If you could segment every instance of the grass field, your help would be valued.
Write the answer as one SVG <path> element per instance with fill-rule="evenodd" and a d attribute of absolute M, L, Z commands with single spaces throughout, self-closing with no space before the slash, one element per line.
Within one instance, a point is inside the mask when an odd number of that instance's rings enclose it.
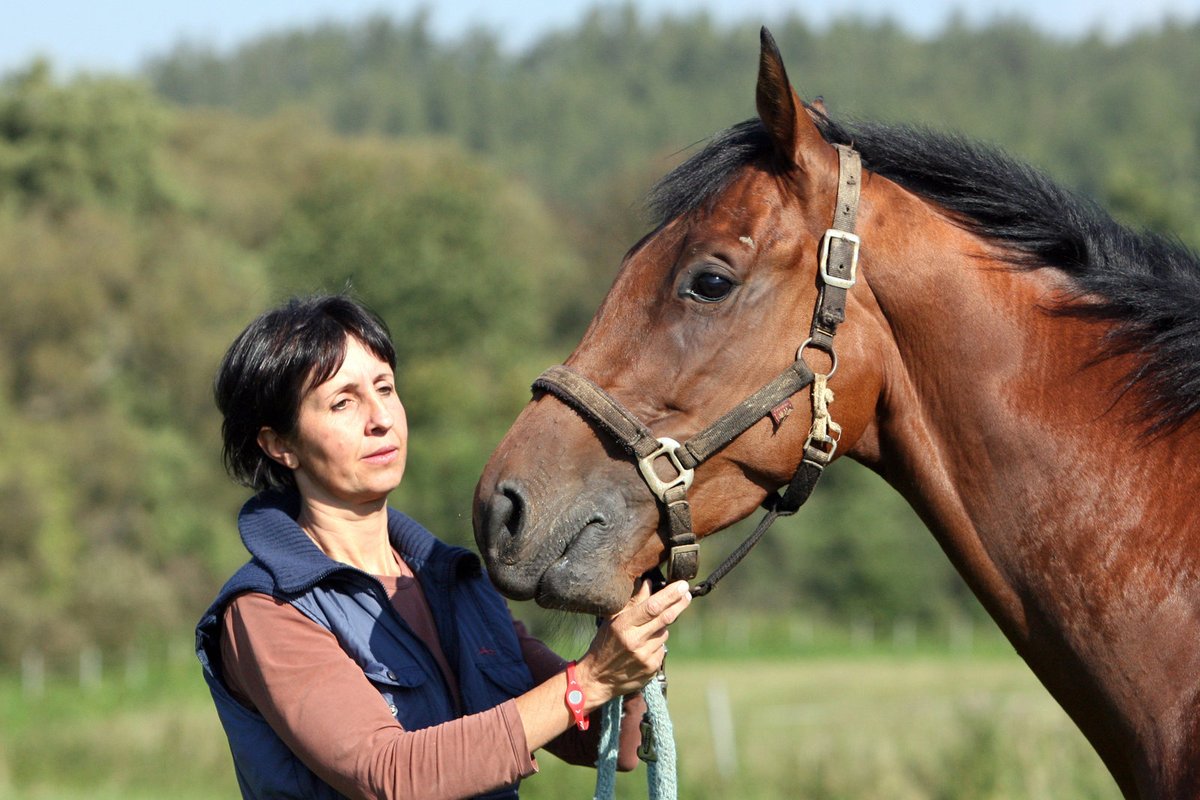
<path fill-rule="evenodd" d="M 1120 795 L 1081 736 L 1018 659 L 1003 649 L 974 654 L 867 652 L 825 652 L 818 655 L 697 659 L 685 650 L 671 655 L 669 698 L 680 763 L 680 796 L 684 798 L 974 799 L 1116 800 Z M 234 798 L 237 793 L 224 738 L 195 665 L 178 657 L 154 669 L 134 684 L 115 674 L 93 688 L 80 688 L 77 681 L 49 681 L 39 697 L 28 697 L 16 678 L 0 679 L 0 798 L 19 800 L 49 799 Z M 591 798 L 594 772 L 564 765 L 547 755 L 540 759 L 542 773 L 523 784 L 524 799 Z M 644 771 L 618 776 L 619 798 L 646 798 Z"/>
<path fill-rule="evenodd" d="M 850 800 L 941 798 L 957 800 L 1034 798 L 1056 800 L 1119 798 L 1115 785 L 1079 733 L 1022 664 L 1014 658 L 888 657 L 856 658 L 824 657 L 806 661 L 764 660 L 672 664 L 669 697 L 679 754 L 681 798 L 843 798 Z M 523 798 L 587 797 L 591 777 L 544 759 L 543 775 L 527 782 Z M 621 798 L 646 797 L 643 774 L 620 775 Z M 722 728 L 723 708 L 728 708 L 732 733 Z"/>

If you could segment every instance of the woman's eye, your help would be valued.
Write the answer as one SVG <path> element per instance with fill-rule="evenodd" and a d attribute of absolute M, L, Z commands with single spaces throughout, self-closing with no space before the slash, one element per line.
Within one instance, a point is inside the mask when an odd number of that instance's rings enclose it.
<path fill-rule="evenodd" d="M 336 411 L 340 411 L 346 409 L 349 405 L 349 399 L 343 398 L 332 405 L 332 410 Z"/>
<path fill-rule="evenodd" d="M 717 302 L 726 298 L 734 287 L 733 281 L 722 274 L 711 272 L 703 272 L 694 276 L 684 292 L 703 302 Z"/>

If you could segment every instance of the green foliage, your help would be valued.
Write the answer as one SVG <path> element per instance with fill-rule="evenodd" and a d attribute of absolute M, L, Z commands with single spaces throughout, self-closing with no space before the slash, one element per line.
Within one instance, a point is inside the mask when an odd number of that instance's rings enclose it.
<path fill-rule="evenodd" d="M 576 259 L 556 238 L 549 211 L 530 193 L 480 165 L 459 148 L 448 144 L 411 143 L 402 148 L 379 140 L 357 141 L 313 165 L 306 184 L 297 191 L 269 256 L 275 281 L 287 292 L 326 291 L 352 286 L 392 325 L 400 364 L 453 354 L 546 344 L 555 312 L 553 288 L 570 282 Z"/>
<path fill-rule="evenodd" d="M 474 548 L 471 514 L 474 489 L 484 463 L 529 397 L 529 382 L 543 367 L 563 357 L 531 343 L 531 349 L 498 358 L 487 356 L 487 348 L 450 357 L 422 359 L 405 368 L 399 382 L 410 424 L 408 465 L 403 483 L 393 496 L 394 504 L 432 528 L 445 541 Z"/>
<path fill-rule="evenodd" d="M 459 543 L 470 542 L 469 501 L 479 467 L 527 396 L 528 375 L 550 360 L 557 299 L 573 291 L 578 258 L 556 238 L 552 215 L 530 191 L 450 144 L 337 138 L 320 125 L 295 128 L 296 115 L 256 124 L 211 111 L 178 117 L 130 85 L 86 79 L 58 87 L 43 76 L 14 81 L 0 129 L 25 128 L 19 145 L 38 140 L 46 157 L 31 161 L 20 199 L 0 214 L 0 278 L 8 289 L 0 319 L 1 496 L 12 511 L 0 520 L 0 615 L 11 622 L 0 645 L 0 663 L 14 664 L 33 647 L 58 662 L 92 644 L 110 653 L 192 622 L 230 571 L 246 557 L 235 534 L 234 513 L 244 493 L 222 474 L 211 380 L 224 349 L 246 322 L 285 293 L 352 286 L 390 321 L 397 341 L 418 469 L 405 485 L 406 507 Z M 131 163 L 144 173 L 134 186 L 175 186 L 171 203 L 135 203 L 129 193 L 92 191 L 88 180 L 64 181 L 59 168 L 110 119 L 134 118 L 142 110 L 161 123 L 140 133 Z M 57 109 L 54 115 L 33 117 L 26 110 L 43 104 Z M 115 158 L 113 148 L 99 148 L 95 159 Z M 72 120 L 78 132 L 65 135 L 62 120 Z"/>
<path fill-rule="evenodd" d="M 0 81 L 0 416 L 0 619 L 0 664 L 14 664 L 28 647 L 63 656 L 90 642 L 110 651 L 190 625 L 221 580 L 244 557 L 232 521 L 244 493 L 220 472 L 218 421 L 210 399 L 212 371 L 234 334 L 262 309 L 289 293 L 350 287 L 390 322 L 402 360 L 400 380 L 411 428 L 410 469 L 394 501 L 451 541 L 469 545 L 471 494 L 482 463 L 527 399 L 530 378 L 569 353 L 627 250 L 649 228 L 638 202 L 650 183 L 711 132 L 752 115 L 757 36 L 750 25 L 718 26 L 702 13 L 648 20 L 628 5 L 595 8 L 573 28 L 543 38 L 521 54 L 504 53 L 487 30 L 446 42 L 433 38 L 425 13 L 398 22 L 380 15 L 353 26 L 329 24 L 261 37 L 226 55 L 186 45 L 149 63 L 146 83 L 106 76 L 55 81 L 48 64 L 36 63 Z M 770 22 L 801 94 L 824 95 L 835 114 L 932 124 L 998 143 L 1104 202 L 1122 219 L 1200 243 L 1200 97 L 1189 83 L 1200 68 L 1200 25 L 1170 24 L 1123 41 L 1052 39 L 1015 20 L 974 29 L 954 22 L 932 39 L 917 39 L 890 22 L 848 21 L 819 32 L 794 16 Z M 864 469 L 833 468 L 809 507 L 779 526 L 718 591 L 724 608 L 807 609 L 815 616 L 860 625 L 941 625 L 982 614 L 930 536 L 900 498 Z M 706 543 L 706 564 L 734 545 L 743 527 Z"/>
<path fill-rule="evenodd" d="M 54 658 L 93 644 L 113 650 L 181 624 L 211 591 L 212 583 L 233 563 L 212 522 L 213 505 L 231 504 L 234 496 L 217 472 L 209 386 L 220 348 L 236 332 L 228 320 L 263 302 L 262 270 L 246 268 L 247 254 L 163 201 L 174 178 L 162 165 L 164 133 L 170 113 L 134 84 L 83 79 L 64 87 L 55 85 L 37 68 L 7 85 L 0 116 L 4 153 L 21 166 L 1 178 L 8 203 L 0 217 L 0 282 L 6 288 L 0 320 L 0 438 L 0 493 L 11 512 L 0 518 L 0 615 L 10 622 L 0 645 L 0 660 L 10 664 L 34 646 Z"/>
<path fill-rule="evenodd" d="M 795 516 L 779 520 L 750 554 L 716 589 L 713 596 L 738 608 L 754 608 L 779 612 L 800 608 L 809 616 L 861 626 L 869 635 L 890 630 L 896 625 L 941 626 L 985 620 L 986 616 L 927 530 L 905 500 L 866 468 L 843 458 L 829 468 L 809 501 Z M 761 513 L 705 540 L 702 550 L 702 573 L 711 569 L 751 532 Z"/>
<path fill-rule="evenodd" d="M 187 245 L 156 255 L 153 239 L 129 220 L 91 209 L 73 213 L 60 222 L 34 213 L 0 226 L 0 273 L 12 302 L 0 323 L 4 365 L 0 387 L 4 457 L 0 465 L 0 489 L 21 513 L 0 517 L 0 560 L 11 573 L 0 596 L 0 615 L 21 622 L 8 628 L 0 653 L 7 662 L 33 644 L 63 653 L 92 640 L 114 647 L 179 623 L 184 601 L 196 602 L 195 587 L 208 584 L 202 569 L 212 545 L 207 541 L 180 542 L 179 529 L 227 492 L 213 480 L 204 372 L 213 369 L 212 343 L 229 335 L 222 317 L 238 306 L 239 298 L 221 298 L 229 286 L 203 297 L 177 268 L 189 262 Z M 159 443 L 167 440 L 188 459 L 171 459 Z M 170 478 L 170 499 L 150 491 Z M 194 309 L 182 300 L 200 301 Z"/>
<path fill-rule="evenodd" d="M 121 799 L 237 797 L 238 792 L 229 750 L 186 640 L 173 639 L 174 651 L 134 649 L 103 661 L 98 686 L 80 686 L 78 681 L 49 679 L 40 692 L 32 692 L 17 679 L 0 679 L 0 717 L 5 723 L 0 733 L 0 796 L 7 798 L 106 798 Z"/>
<path fill-rule="evenodd" d="M 34 206 L 61 213 L 93 203 L 135 212 L 149 212 L 170 202 L 169 184 L 155 163 L 156 145 L 166 116 L 144 86 L 124 80 L 83 78 L 66 87 L 52 83 L 49 64 L 36 61 L 29 69 L 0 82 L 0 207 L 28 208 Z"/>
<path fill-rule="evenodd" d="M 670 164 L 668 155 L 752 114 L 757 38 L 755 25 L 717 26 L 702 12 L 647 19 L 627 4 L 594 8 L 572 29 L 536 41 L 524 54 L 502 55 L 485 31 L 446 44 L 431 39 L 425 14 L 398 22 L 377 16 L 357 25 L 332 25 L 264 36 L 221 58 L 190 46 L 152 60 L 146 72 L 162 93 L 180 103 L 222 105 L 258 116 L 301 103 L 341 130 L 406 135 L 445 134 L 534 180 L 541 189 L 584 215 L 595 211 L 593 191 L 611 176 L 633 170 L 657 176 Z M 935 37 L 920 40 L 890 21 L 843 20 L 821 33 L 795 15 L 767 20 L 785 56 L 793 82 L 806 99 L 823 94 L 835 114 L 934 125 L 997 143 L 1106 202 L 1125 168 L 1132 165 L 1141 185 L 1163 190 L 1176 209 L 1173 232 L 1200 244 L 1200 177 L 1198 173 L 1200 100 L 1190 83 L 1200 67 L 1200 24 L 1165 23 L 1161 29 L 1114 42 L 1093 35 L 1072 42 L 1053 38 L 1014 18 L 975 28 L 954 20 Z M 1134 208 L 1128 219 L 1145 222 Z"/>

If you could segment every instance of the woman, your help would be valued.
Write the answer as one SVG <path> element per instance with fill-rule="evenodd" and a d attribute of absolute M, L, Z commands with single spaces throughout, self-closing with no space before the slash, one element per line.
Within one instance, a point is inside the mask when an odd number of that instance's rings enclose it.
<path fill-rule="evenodd" d="M 685 583 L 672 584 L 652 596 L 643 587 L 624 610 L 601 626 L 584 656 L 568 665 L 515 623 L 472 552 L 442 543 L 411 519 L 387 507 L 387 497 L 404 476 L 408 426 L 394 382 L 395 353 L 384 323 L 344 295 L 290 301 L 257 319 L 234 341 L 219 370 L 214 391 L 222 414 L 225 464 L 232 477 L 257 491 L 239 515 L 239 530 L 252 558 L 225 586 L 198 626 L 198 654 L 232 750 L 239 783 L 244 797 L 515 797 L 518 782 L 537 770 L 532 752 L 544 746 L 573 763 L 595 763 L 596 727 L 587 716 L 610 699 L 634 693 L 653 676 L 662 663 L 667 628 L 690 602 Z M 632 769 L 640 700 L 632 695 L 621 735 L 621 765 Z"/>

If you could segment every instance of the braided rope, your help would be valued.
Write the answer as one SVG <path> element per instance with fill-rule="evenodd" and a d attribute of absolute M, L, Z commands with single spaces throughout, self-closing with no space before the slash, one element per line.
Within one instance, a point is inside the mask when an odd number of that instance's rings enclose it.
<path fill-rule="evenodd" d="M 655 759 L 648 761 L 647 783 L 650 800 L 676 800 L 678 795 L 676 751 L 672 725 L 661 683 L 658 679 L 652 681 L 642 690 L 653 735 Z M 615 800 L 615 780 L 622 712 L 622 698 L 618 697 L 609 701 L 602 709 L 597 779 L 594 800 Z"/>
<path fill-rule="evenodd" d="M 597 774 L 594 800 L 614 800 L 616 772 L 621 722 L 623 711 L 622 697 L 615 697 L 603 706 L 601 712 L 601 724 L 598 757 L 596 764 Z"/>
<path fill-rule="evenodd" d="M 657 759 L 648 764 L 649 800 L 676 800 L 678 795 L 677 774 L 677 764 L 674 735 L 661 682 L 655 678 L 644 688 L 643 693 L 648 709 L 654 737 Z"/>

